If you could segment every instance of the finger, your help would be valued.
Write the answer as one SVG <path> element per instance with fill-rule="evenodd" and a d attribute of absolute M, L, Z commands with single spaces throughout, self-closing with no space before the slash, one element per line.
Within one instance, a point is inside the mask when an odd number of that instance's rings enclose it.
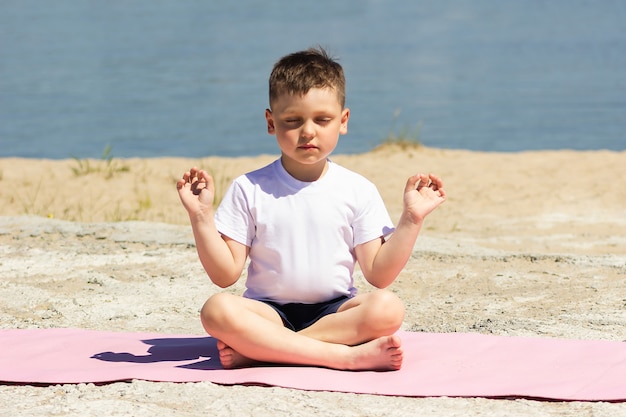
<path fill-rule="evenodd" d="M 188 182 L 192 183 L 198 180 L 198 173 L 200 170 L 196 167 L 192 167 L 188 173 L 188 179 L 187 177 Z"/>
<path fill-rule="evenodd" d="M 443 182 L 440 177 L 436 175 L 431 173 L 430 175 L 429 173 L 429 178 L 431 182 L 431 183 L 435 183 L 439 186 L 441 187 L 443 186 Z"/>
<path fill-rule="evenodd" d="M 405 189 L 405 193 L 413 191 L 417 188 L 420 181 L 420 176 L 419 174 L 409 177 L 406 183 Z"/>
<path fill-rule="evenodd" d="M 205 190 L 210 191 L 208 192 L 214 193 L 214 181 L 212 176 L 208 172 L 204 170 L 200 170 L 197 174 L 197 179 L 196 186 L 199 193 Z M 201 184 L 201 188 L 197 186 Z"/>
<path fill-rule="evenodd" d="M 183 174 L 182 181 L 184 181 L 186 183 L 192 184 L 194 181 L 194 174 L 193 169 L 189 171 L 188 171 Z"/>
<path fill-rule="evenodd" d="M 215 194 L 215 190 L 214 181 L 213 177 L 207 173 L 203 171 L 205 175 L 206 185 L 206 189 L 209 191 L 213 194 Z"/>
<path fill-rule="evenodd" d="M 188 171 L 184 173 L 181 179 L 179 179 L 176 183 L 178 189 L 182 189 L 186 183 L 190 182 L 190 175 L 191 175 L 189 171 Z"/>
<path fill-rule="evenodd" d="M 434 190 L 439 190 L 437 189 L 443 188 L 443 181 L 437 176 L 433 174 L 429 174 L 430 183 L 430 187 Z"/>
<path fill-rule="evenodd" d="M 417 184 L 417 190 L 420 190 L 421 188 L 428 187 L 429 185 L 430 180 L 428 176 L 425 174 L 419 174 L 419 181 Z"/>
<path fill-rule="evenodd" d="M 198 173 L 198 178 L 206 182 L 212 181 L 212 177 L 207 171 L 203 170 L 199 170 Z"/>

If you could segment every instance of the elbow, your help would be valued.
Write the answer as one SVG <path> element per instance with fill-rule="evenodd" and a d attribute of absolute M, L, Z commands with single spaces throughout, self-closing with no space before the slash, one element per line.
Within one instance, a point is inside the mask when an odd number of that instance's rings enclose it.
<path fill-rule="evenodd" d="M 214 284 L 223 289 L 227 288 L 234 284 L 237 281 L 224 281 L 216 280 L 211 278 L 211 280 Z"/>
<path fill-rule="evenodd" d="M 367 282 L 377 289 L 384 289 L 388 287 L 392 284 L 396 277 L 394 276 L 389 277 L 385 276 L 379 276 L 373 276 L 371 277 L 365 276 Z"/>
<path fill-rule="evenodd" d="M 238 281 L 240 274 L 234 275 L 236 274 L 223 274 L 209 273 L 207 272 L 209 277 L 212 283 L 223 289 L 227 288 L 234 284 Z"/>
<path fill-rule="evenodd" d="M 379 289 L 385 289 L 391 285 L 391 282 L 382 282 L 384 283 L 378 282 L 373 281 L 375 282 L 370 281 L 370 284 L 376 288 Z"/>
<path fill-rule="evenodd" d="M 233 285 L 238 279 L 216 279 L 212 277 L 210 277 L 211 280 L 214 284 L 223 289 L 227 288 Z"/>

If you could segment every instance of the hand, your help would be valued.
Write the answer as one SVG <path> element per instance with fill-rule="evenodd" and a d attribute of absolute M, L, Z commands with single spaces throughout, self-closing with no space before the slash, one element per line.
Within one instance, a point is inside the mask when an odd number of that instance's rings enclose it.
<path fill-rule="evenodd" d="M 215 196 L 215 190 L 213 178 L 205 171 L 195 167 L 184 173 L 182 179 L 178 180 L 176 184 L 179 196 L 183 205 L 190 215 L 203 214 L 211 214 L 213 209 L 213 204 Z"/>
<path fill-rule="evenodd" d="M 446 193 L 444 189 L 442 180 L 434 174 L 418 174 L 409 178 L 407 181 L 404 194 L 404 209 L 414 223 L 420 222 L 432 211 L 446 200 Z"/>

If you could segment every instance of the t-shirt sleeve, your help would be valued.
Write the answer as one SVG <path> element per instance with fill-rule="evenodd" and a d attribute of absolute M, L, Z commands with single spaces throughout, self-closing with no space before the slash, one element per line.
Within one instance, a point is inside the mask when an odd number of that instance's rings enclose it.
<path fill-rule="evenodd" d="M 363 189 L 359 194 L 362 198 L 359 205 L 353 224 L 354 238 L 354 246 L 382 237 L 386 237 L 392 233 L 395 229 L 383 200 L 374 184 L 368 182 L 368 186 Z"/>
<path fill-rule="evenodd" d="M 214 217 L 217 229 L 221 234 L 247 246 L 250 246 L 255 234 L 255 225 L 251 213 L 248 198 L 244 192 L 241 184 L 236 181 L 230 185 L 220 203 Z"/>

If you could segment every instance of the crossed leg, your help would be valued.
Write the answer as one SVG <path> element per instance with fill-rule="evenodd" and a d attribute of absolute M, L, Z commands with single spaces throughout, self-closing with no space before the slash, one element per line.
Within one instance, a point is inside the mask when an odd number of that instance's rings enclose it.
<path fill-rule="evenodd" d="M 324 317 L 313 325 L 297 333 L 284 327 L 281 319 L 274 309 L 264 303 L 224 293 L 212 296 L 202 308 L 201 319 L 206 331 L 219 340 L 220 361 L 225 368 L 248 366 L 255 362 L 283 363 L 320 366 L 338 369 L 361 370 L 392 370 L 401 368 L 403 354 L 400 338 L 393 334 L 400 328 L 404 315 L 404 308 L 401 301 L 393 294 L 383 289 L 367 294 L 359 295 L 347 301 L 336 313 Z"/>

